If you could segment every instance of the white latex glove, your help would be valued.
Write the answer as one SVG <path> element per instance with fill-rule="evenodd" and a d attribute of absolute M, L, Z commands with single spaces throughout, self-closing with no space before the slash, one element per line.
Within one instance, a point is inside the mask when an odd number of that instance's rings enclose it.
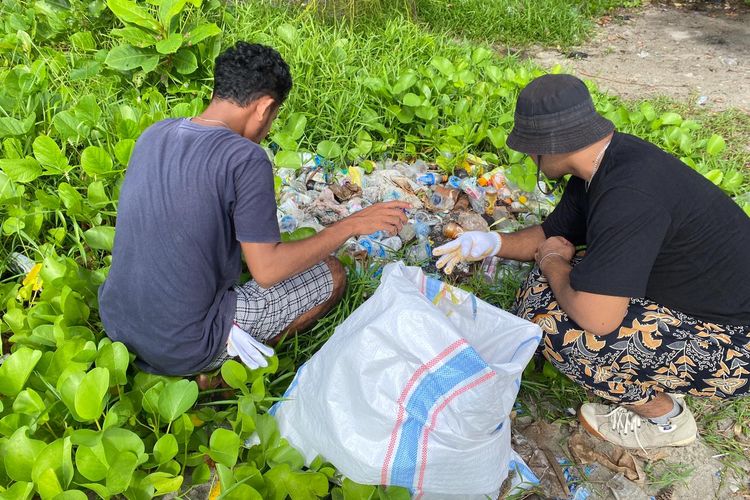
<path fill-rule="evenodd" d="M 436 265 L 438 269 L 444 268 L 445 274 L 451 274 L 455 266 L 462 261 L 479 261 L 489 256 L 497 254 L 500 250 L 502 241 L 499 233 L 496 232 L 470 231 L 462 234 L 452 241 L 434 249 L 433 256 L 441 256 Z"/>
<path fill-rule="evenodd" d="M 248 333 L 235 324 L 234 324 L 229 334 L 227 342 L 227 353 L 231 356 L 239 356 L 242 362 L 251 369 L 256 369 L 260 367 L 266 367 L 268 364 L 266 357 L 273 356 L 274 352 L 272 348 L 261 343 L 256 340 Z"/>

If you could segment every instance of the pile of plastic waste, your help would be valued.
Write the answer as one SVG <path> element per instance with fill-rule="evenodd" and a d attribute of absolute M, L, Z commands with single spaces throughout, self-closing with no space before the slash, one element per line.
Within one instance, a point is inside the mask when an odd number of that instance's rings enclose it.
<path fill-rule="evenodd" d="M 490 231 L 508 232 L 539 223 L 554 207 L 554 198 L 535 193 L 525 193 L 509 182 L 502 167 L 493 167 L 480 158 L 469 155 L 467 160 L 450 175 L 421 160 L 410 163 L 388 160 L 377 162 L 368 161 L 341 170 L 317 156 L 306 158 L 302 169 L 280 169 L 276 171 L 282 182 L 278 208 L 280 231 L 290 233 L 305 226 L 318 230 L 374 203 L 393 200 L 407 201 L 413 208 L 407 212 L 409 221 L 396 236 L 380 232 L 349 240 L 342 249 L 360 262 L 365 257 L 392 260 L 397 258 L 429 268 L 432 264 L 432 249 L 456 237 L 464 231 Z M 518 265 L 492 257 L 483 262 L 483 272 L 492 278 L 503 267 Z M 468 265 L 457 267 L 459 273 L 469 273 Z"/>

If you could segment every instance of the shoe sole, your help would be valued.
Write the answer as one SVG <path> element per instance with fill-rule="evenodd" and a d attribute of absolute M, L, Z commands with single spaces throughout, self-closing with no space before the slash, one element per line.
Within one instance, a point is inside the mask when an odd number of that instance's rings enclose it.
<path fill-rule="evenodd" d="M 581 424 L 588 433 L 595 437 L 604 441 L 610 442 L 607 438 L 591 426 L 583 417 L 579 408 L 577 413 L 578 419 Z M 650 447 L 649 449 L 659 448 L 666 447 L 677 447 L 686 446 L 691 444 L 696 441 L 696 436 L 694 435 L 684 440 L 673 443 L 667 445 Z M 623 448 L 634 449 L 640 449 L 635 447 L 628 447 L 622 446 Z"/>

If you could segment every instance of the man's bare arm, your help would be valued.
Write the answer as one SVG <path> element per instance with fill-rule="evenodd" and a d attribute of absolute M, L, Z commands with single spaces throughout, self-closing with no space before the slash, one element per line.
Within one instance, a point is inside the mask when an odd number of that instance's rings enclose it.
<path fill-rule="evenodd" d="M 577 324 L 586 331 L 596 335 L 605 335 L 614 331 L 620 326 L 629 306 L 629 297 L 613 296 L 574 290 L 571 286 L 570 281 L 571 266 L 570 261 L 575 252 L 574 246 L 562 237 L 553 237 L 548 239 L 540 246 L 536 258 L 542 273 L 546 276 L 552 290 L 560 308 Z"/>
<path fill-rule="evenodd" d="M 303 240 L 285 243 L 254 243 L 242 242 L 241 246 L 249 269 L 255 281 L 264 288 L 270 287 L 311 267 L 339 248 L 348 239 L 354 236 L 373 233 L 380 230 L 393 234 L 398 232 L 407 219 L 402 209 L 410 208 L 409 204 L 395 201 L 373 205 L 352 215 L 325 229 L 312 237 Z"/>
<path fill-rule="evenodd" d="M 535 225 L 513 233 L 500 233 L 502 242 L 500 251 L 498 256 L 507 259 L 523 261 L 532 261 L 538 248 L 545 239 L 545 235 L 541 225 Z"/>

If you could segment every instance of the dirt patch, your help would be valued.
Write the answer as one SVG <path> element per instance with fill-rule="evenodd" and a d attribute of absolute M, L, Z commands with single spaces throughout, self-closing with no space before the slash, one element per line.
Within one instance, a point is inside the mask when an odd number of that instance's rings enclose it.
<path fill-rule="evenodd" d="M 525 55 L 547 68 L 559 64 L 574 74 L 592 80 L 603 90 L 626 99 L 639 99 L 658 96 L 665 96 L 718 111 L 734 107 L 750 114 L 750 8 L 739 6 L 699 11 L 690 5 L 681 7 L 663 4 L 653 4 L 638 10 L 625 10 L 602 19 L 593 39 L 581 46 L 562 51 L 536 47 L 526 51 Z"/>
<path fill-rule="evenodd" d="M 597 448 L 605 444 L 590 436 L 576 423 L 546 423 L 540 420 L 534 421 L 529 417 L 521 417 L 514 422 L 513 437 L 513 447 L 524 459 L 541 481 L 535 493 L 544 498 L 592 498 L 613 500 L 647 500 L 656 498 L 662 500 L 703 500 L 713 498 L 747 498 L 747 476 L 732 474 L 721 461 L 717 452 L 700 440 L 687 447 L 651 450 L 647 453 L 636 450 L 628 451 L 609 444 L 609 452 L 615 451 L 617 455 L 627 454 L 629 461 L 620 461 L 619 471 L 596 461 L 582 460 L 571 446 L 572 441 L 578 441 L 578 449 Z M 670 468 L 687 469 L 683 479 L 669 486 L 659 482 Z"/>

